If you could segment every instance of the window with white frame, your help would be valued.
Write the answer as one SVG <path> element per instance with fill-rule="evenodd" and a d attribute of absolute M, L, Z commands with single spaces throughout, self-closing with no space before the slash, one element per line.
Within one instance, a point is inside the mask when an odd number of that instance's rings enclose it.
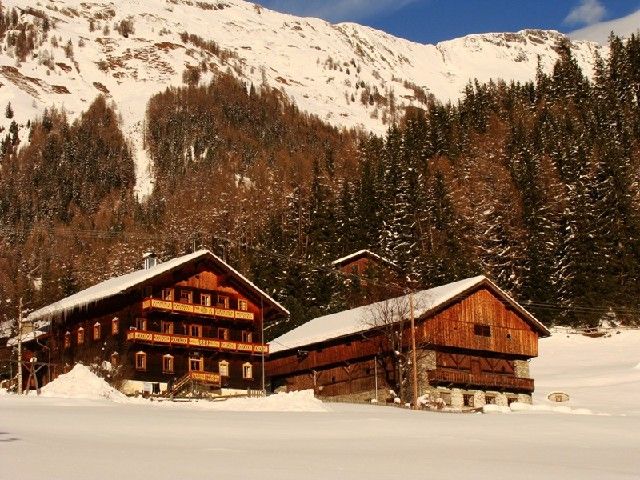
<path fill-rule="evenodd" d="M 84 329 L 83 327 L 79 327 L 77 331 L 77 341 L 78 345 L 80 345 L 84 343 L 84 336 L 85 338 L 84 332 L 85 334 Z"/>
<path fill-rule="evenodd" d="M 225 360 L 221 360 L 223 361 L 219 361 L 218 365 L 219 369 L 219 373 L 221 377 L 229 377 L 229 362 Z"/>
<path fill-rule="evenodd" d="M 174 358 L 171 354 L 167 354 L 163 356 L 163 373 L 174 373 Z"/>
<path fill-rule="evenodd" d="M 203 365 L 203 359 L 201 358 L 191 358 L 190 356 L 189 361 L 189 370 L 192 371 L 202 371 L 204 370 Z"/>
<path fill-rule="evenodd" d="M 253 378 L 252 371 L 252 364 L 248 362 L 247 362 L 242 365 L 243 377 L 245 379 L 251 379 Z"/>
<path fill-rule="evenodd" d="M 93 327 L 93 339 L 95 340 L 99 340 L 101 336 L 101 324 L 98 322 L 96 322 Z"/>
<path fill-rule="evenodd" d="M 247 311 L 248 309 L 248 303 L 246 300 L 240 299 L 238 301 L 238 310 L 243 311 Z"/>
<path fill-rule="evenodd" d="M 135 366 L 136 370 L 144 371 L 147 367 L 147 355 L 144 351 L 140 351 L 135 354 Z"/>

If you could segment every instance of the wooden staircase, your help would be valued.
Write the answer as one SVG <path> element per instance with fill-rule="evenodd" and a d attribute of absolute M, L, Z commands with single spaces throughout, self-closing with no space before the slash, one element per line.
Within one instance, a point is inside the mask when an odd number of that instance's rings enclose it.
<path fill-rule="evenodd" d="M 164 395 L 167 396 L 173 397 L 184 392 L 187 388 L 192 389 L 196 385 L 204 385 L 210 387 L 221 387 L 221 379 L 219 374 L 210 372 L 194 371 L 190 371 L 181 377 L 173 384 L 171 389 L 167 389 Z"/>

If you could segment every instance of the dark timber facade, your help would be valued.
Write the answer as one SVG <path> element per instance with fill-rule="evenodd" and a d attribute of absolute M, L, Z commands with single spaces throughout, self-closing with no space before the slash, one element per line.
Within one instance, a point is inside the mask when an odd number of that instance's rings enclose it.
<path fill-rule="evenodd" d="M 69 369 L 77 362 L 110 366 L 125 392 L 131 393 L 152 387 L 157 391 L 194 383 L 218 393 L 262 389 L 262 358 L 268 354 L 268 347 L 262 340 L 262 322 L 286 315 L 287 311 L 215 255 L 205 250 L 156 265 L 151 256 L 145 260 L 145 269 L 102 283 L 32 314 L 32 320 L 47 318 L 50 322 L 48 334 L 40 340 L 51 352 L 51 363 L 58 367 L 51 373 L 52 377 Z"/>

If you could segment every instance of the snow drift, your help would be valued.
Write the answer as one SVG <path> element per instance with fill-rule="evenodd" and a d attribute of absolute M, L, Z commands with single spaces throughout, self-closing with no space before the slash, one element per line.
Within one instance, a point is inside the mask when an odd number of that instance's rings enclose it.
<path fill-rule="evenodd" d="M 89 399 L 100 400 L 105 399 L 116 402 L 123 403 L 128 401 L 127 397 L 109 384 L 103 379 L 94 374 L 89 368 L 81 364 L 76 364 L 72 370 L 65 374 L 61 375 L 52 382 L 44 386 L 41 391 L 42 397 L 71 398 Z"/>

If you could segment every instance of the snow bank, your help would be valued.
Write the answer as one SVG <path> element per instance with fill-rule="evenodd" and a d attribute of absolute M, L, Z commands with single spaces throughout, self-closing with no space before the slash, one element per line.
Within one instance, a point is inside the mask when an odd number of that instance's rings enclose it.
<path fill-rule="evenodd" d="M 81 364 L 77 364 L 71 371 L 58 377 L 52 382 L 44 386 L 41 391 L 41 396 L 46 397 L 69 398 L 94 399 L 107 399 L 115 402 L 124 403 L 128 401 L 128 398 L 110 385 L 104 380 L 96 375 L 87 367 Z"/>
<path fill-rule="evenodd" d="M 184 403 L 162 402 L 161 405 L 168 405 L 178 408 L 187 408 L 191 407 L 205 410 L 226 411 L 259 412 L 325 412 L 330 411 L 323 402 L 314 397 L 313 390 L 306 390 L 287 393 L 279 393 L 265 397 L 253 398 L 232 398 L 224 400 L 220 399 L 215 401 L 206 401 L 202 400 L 186 404 Z"/>
<path fill-rule="evenodd" d="M 490 404 L 483 406 L 483 413 L 501 413 L 524 412 L 544 412 L 568 414 L 579 415 L 595 415 L 591 410 L 584 408 L 580 408 L 574 409 L 570 407 L 562 405 L 534 404 L 534 405 L 525 403 L 515 402 L 508 406 L 502 406 Z"/>

